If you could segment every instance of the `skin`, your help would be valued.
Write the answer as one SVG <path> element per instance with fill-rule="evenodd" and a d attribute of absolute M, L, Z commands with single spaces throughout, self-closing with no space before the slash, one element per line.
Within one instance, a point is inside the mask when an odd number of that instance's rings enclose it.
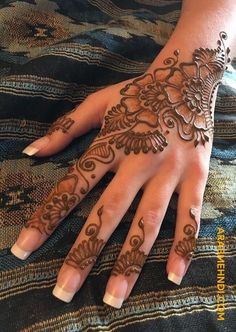
<path fill-rule="evenodd" d="M 174 191 L 179 193 L 175 236 L 167 264 L 167 274 L 173 274 L 180 280 L 185 274 L 189 266 L 195 247 L 200 225 L 200 217 L 204 191 L 208 174 L 213 132 L 215 98 L 220 80 L 229 61 L 229 47 L 233 47 L 235 32 L 230 29 L 236 10 L 236 5 L 231 1 L 201 1 L 184 1 L 180 20 L 168 43 L 142 76 L 110 86 L 87 97 L 85 101 L 68 114 L 59 119 L 53 124 L 46 137 L 31 144 L 31 147 L 38 148 L 37 157 L 46 156 L 58 152 L 71 142 L 73 138 L 78 137 L 92 128 L 101 127 L 100 132 L 88 149 L 69 170 L 67 175 L 59 181 L 43 205 L 33 215 L 22 230 L 16 243 L 24 251 L 31 252 L 39 248 L 71 210 L 78 204 L 103 176 L 107 171 L 112 171 L 116 174 L 93 208 L 86 222 L 68 255 L 58 275 L 57 285 L 68 293 L 75 294 L 81 287 L 102 249 L 126 212 L 138 191 L 143 189 L 143 195 L 124 244 L 107 284 L 106 291 L 116 299 L 127 299 L 139 275 L 157 236 L 171 197 Z M 185 31 L 189 31 L 188 37 Z"/>

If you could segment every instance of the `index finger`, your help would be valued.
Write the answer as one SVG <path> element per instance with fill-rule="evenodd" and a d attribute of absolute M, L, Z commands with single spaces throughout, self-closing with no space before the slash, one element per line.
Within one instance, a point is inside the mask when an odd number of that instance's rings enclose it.
<path fill-rule="evenodd" d="M 52 233 L 60 223 L 71 211 L 88 193 L 112 166 L 115 160 L 115 152 L 107 142 L 100 142 L 99 140 L 93 142 L 89 148 L 74 165 L 75 166 L 70 167 L 68 173 L 59 181 L 46 199 L 45 203 L 34 212 L 21 231 L 19 236 L 16 242 L 11 249 L 11 252 L 20 259 L 24 260 L 34 251 L 40 247 Z"/>

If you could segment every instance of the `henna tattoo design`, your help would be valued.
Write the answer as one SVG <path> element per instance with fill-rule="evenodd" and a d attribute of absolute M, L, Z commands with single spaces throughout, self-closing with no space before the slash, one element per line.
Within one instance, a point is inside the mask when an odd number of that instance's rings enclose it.
<path fill-rule="evenodd" d="M 194 222 L 194 225 L 189 224 L 185 225 L 183 230 L 184 234 L 188 237 L 184 237 L 182 241 L 179 241 L 175 248 L 175 252 L 179 255 L 189 260 L 192 258 L 194 251 L 196 247 L 196 241 L 197 223 L 196 219 L 195 210 L 190 208 L 189 213 L 191 218 Z"/>
<path fill-rule="evenodd" d="M 102 143 L 93 144 L 81 157 L 75 164 L 74 166 L 70 166 L 68 170 L 68 174 L 61 179 L 57 184 L 55 189 L 51 195 L 47 199 L 46 203 L 32 215 L 25 225 L 26 228 L 35 228 L 42 234 L 50 235 L 58 225 L 62 219 L 64 219 L 75 206 L 81 201 L 81 197 L 75 193 L 80 179 L 80 195 L 86 195 L 90 189 L 90 183 L 84 173 L 91 172 L 91 177 L 93 180 L 96 176 L 94 172 L 97 165 L 95 162 L 100 162 L 104 164 L 109 164 L 115 159 L 115 154 L 110 145 L 106 142 L 100 142 Z M 69 188 L 65 192 L 65 187 Z M 76 174 L 74 174 L 75 168 L 76 170 Z"/>
<path fill-rule="evenodd" d="M 132 152 L 136 154 L 163 151 L 168 144 L 166 137 L 171 129 L 176 129 L 181 140 L 194 142 L 195 147 L 200 143 L 204 145 L 209 141 L 213 131 L 212 103 L 215 90 L 219 84 L 229 59 L 229 48 L 225 47 L 224 42 L 227 38 L 226 33 L 221 31 L 217 49 L 199 48 L 193 52 L 192 61 L 187 63 L 179 63 L 179 50 L 174 51 L 173 57 L 167 58 L 163 63 L 165 67 L 156 69 L 153 73 L 149 73 L 135 79 L 119 91 L 122 97 L 120 103 L 110 109 L 105 116 L 103 126 L 97 137 L 89 148 L 75 164 L 73 168 L 61 182 L 67 181 L 72 184 L 73 189 L 68 191 L 57 187 L 47 200 L 44 206 L 31 217 L 25 226 L 36 228 L 42 233 L 50 234 L 56 227 L 62 218 L 68 214 L 73 207 L 82 199 L 75 191 L 79 180 L 82 182 L 79 192 L 82 196 L 90 191 L 90 179 L 96 179 L 96 168 L 98 164 L 110 165 L 115 159 L 115 149 L 123 149 L 124 153 L 128 155 Z M 48 136 L 59 129 L 66 134 L 75 122 L 67 115 L 75 110 L 73 110 L 57 120 L 48 131 Z M 76 174 L 72 173 L 76 170 Z"/>
<path fill-rule="evenodd" d="M 74 174 L 68 174 L 60 180 L 57 184 L 55 189 L 47 199 L 44 205 L 32 215 L 25 225 L 26 228 L 33 228 L 38 230 L 42 234 L 50 235 L 55 229 L 57 227 L 61 220 L 65 218 L 74 207 L 80 202 L 80 198 L 75 192 L 76 187 L 78 182 L 78 177 Z M 65 181 L 67 183 L 67 187 L 70 188 L 67 193 L 67 191 L 62 193 L 60 188 Z"/>
<path fill-rule="evenodd" d="M 77 247 L 72 249 L 72 250 L 68 255 L 65 261 L 66 264 L 71 266 L 77 269 L 77 268 L 84 269 L 88 266 L 96 262 L 97 258 L 105 244 L 105 241 L 97 238 L 101 228 L 102 224 L 103 205 L 97 210 L 97 215 L 99 220 L 99 224 L 92 223 L 87 226 L 85 230 L 85 234 L 90 238 L 87 240 L 83 240 Z"/>
<path fill-rule="evenodd" d="M 130 276 L 132 272 L 133 273 L 137 273 L 139 274 L 144 264 L 147 257 L 144 252 L 140 250 L 141 245 L 144 243 L 145 236 L 144 229 L 144 223 L 143 218 L 141 218 L 138 223 L 138 225 L 142 232 L 142 239 L 139 235 L 135 235 L 131 237 L 129 242 L 132 248 L 131 250 L 127 250 L 126 253 L 121 255 L 117 260 L 115 264 L 111 273 L 111 275 L 116 276 L 120 274 L 122 274 L 126 276 Z"/>
<path fill-rule="evenodd" d="M 82 171 L 87 172 L 92 172 L 91 177 L 93 180 L 96 176 L 94 172 L 93 172 L 96 168 L 96 161 L 105 164 L 109 164 L 113 162 L 115 158 L 115 153 L 111 146 L 106 142 L 96 143 L 95 141 L 90 147 L 81 157 L 76 164 L 76 169 L 77 171 L 81 176 L 84 180 L 86 184 L 86 187 L 82 187 L 80 190 L 81 194 L 86 194 L 89 190 L 90 189 L 89 182 L 85 176 L 84 175 Z"/>
<path fill-rule="evenodd" d="M 71 127 L 75 122 L 76 121 L 72 120 L 68 115 L 73 111 L 70 112 L 59 118 L 52 124 L 47 133 L 47 135 L 50 135 L 56 131 L 60 130 L 64 133 L 68 133 L 68 132 Z"/>
<path fill-rule="evenodd" d="M 120 103 L 113 107 L 107 113 L 105 117 L 103 127 L 100 132 L 97 141 L 109 138 L 109 144 L 114 145 L 118 149 L 124 148 L 125 154 L 129 154 L 133 151 L 136 154 L 141 152 L 146 153 L 150 151 L 154 152 L 161 151 L 167 146 L 167 142 L 166 137 L 170 129 L 176 128 L 179 137 L 185 141 L 194 141 L 195 148 L 200 143 L 204 144 L 209 141 L 213 133 L 213 126 L 212 105 L 214 93 L 220 82 L 227 64 L 230 60 L 229 55 L 230 49 L 225 47 L 224 42 L 227 38 L 226 32 L 221 32 L 217 49 L 200 48 L 193 51 L 192 62 L 187 63 L 183 62 L 179 64 L 179 50 L 175 50 L 173 57 L 167 58 L 164 62 L 165 67 L 156 69 L 153 74 L 149 73 L 137 78 L 131 83 L 127 84 L 120 92 L 122 96 Z"/>

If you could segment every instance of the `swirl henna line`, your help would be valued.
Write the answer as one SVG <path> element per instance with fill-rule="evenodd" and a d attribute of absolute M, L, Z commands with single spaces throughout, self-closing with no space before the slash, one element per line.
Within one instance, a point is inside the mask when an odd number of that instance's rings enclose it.
<path fill-rule="evenodd" d="M 213 132 L 212 101 L 215 91 L 220 82 L 227 65 L 230 60 L 229 56 L 230 50 L 226 48 L 224 42 L 227 38 L 226 32 L 220 32 L 217 49 L 200 48 L 194 50 L 191 62 L 182 62 L 178 66 L 180 50 L 174 50 L 174 56 L 164 60 L 163 63 L 166 67 L 156 69 L 152 74 L 148 73 L 140 77 L 135 79 L 120 90 L 121 98 L 120 103 L 108 110 L 104 120 L 104 124 L 96 140 L 100 141 L 109 137 L 109 143 L 114 144 L 117 149 L 123 148 L 125 154 L 153 151 L 163 151 L 167 144 L 166 136 L 170 129 L 176 128 L 179 138 L 185 141 L 193 141 L 195 147 L 200 143 L 204 145 L 212 138 Z M 136 129 L 141 123 L 145 130 Z M 150 132 L 154 139 L 150 141 Z M 150 131 L 151 128 L 156 130 Z"/>
<path fill-rule="evenodd" d="M 106 242 L 102 239 L 97 239 L 102 226 L 102 222 L 103 206 L 102 206 L 97 210 L 97 215 L 99 220 L 99 224 L 93 223 L 89 224 L 85 229 L 85 233 L 89 238 L 88 240 L 84 240 L 80 243 L 74 248 L 72 250 L 68 255 L 65 261 L 66 264 L 75 268 L 83 270 L 88 266 L 95 263 L 99 254 L 104 246 Z"/>
<path fill-rule="evenodd" d="M 81 157 L 76 164 L 76 169 L 77 171 L 84 180 L 87 187 L 83 187 L 80 189 L 80 193 L 84 195 L 89 191 L 90 187 L 89 181 L 88 181 L 86 177 L 83 173 L 82 171 L 86 172 L 93 172 L 96 169 L 96 165 L 95 161 L 99 162 L 103 164 L 109 164 L 113 162 L 115 158 L 115 153 L 111 146 L 106 142 L 102 142 L 100 143 L 92 144 L 89 148 Z M 96 174 L 92 173 L 91 176 L 92 179 L 96 178 Z"/>
<path fill-rule="evenodd" d="M 116 276 L 122 274 L 126 276 L 130 276 L 133 272 L 139 274 L 144 264 L 147 257 L 144 252 L 140 250 L 140 248 L 144 242 L 145 239 L 144 224 L 143 218 L 141 218 L 138 223 L 138 225 L 142 232 L 142 237 L 138 236 L 140 235 L 135 235 L 131 237 L 129 243 L 131 246 L 131 250 L 128 250 L 118 258 L 112 270 L 111 275 Z"/>
<path fill-rule="evenodd" d="M 195 210 L 190 208 L 189 212 L 190 218 L 194 221 L 194 225 L 188 224 L 184 226 L 183 231 L 186 236 L 182 239 L 184 240 L 179 241 L 175 248 L 175 252 L 180 256 L 181 256 L 186 259 L 189 260 L 192 258 L 194 251 L 196 247 L 196 243 L 197 223 L 196 219 Z"/>

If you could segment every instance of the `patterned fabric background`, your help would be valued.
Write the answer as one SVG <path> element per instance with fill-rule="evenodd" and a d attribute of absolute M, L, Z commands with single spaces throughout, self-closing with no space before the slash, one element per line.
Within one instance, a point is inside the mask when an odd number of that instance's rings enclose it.
<path fill-rule="evenodd" d="M 179 17 L 181 1 L 133 0 L 122 1 L 100 0 L 27 0 L 21 1 L 1 0 L 0 7 L 0 228 L 0 332 L 77 331 L 143 331 L 147 332 L 160 331 L 236 331 L 236 227 L 235 223 L 236 195 L 236 77 L 234 69 L 230 67 L 219 90 L 216 108 L 215 137 L 202 215 L 202 221 L 196 253 L 181 286 L 177 286 L 167 280 L 165 269 L 169 250 L 173 239 L 177 198 L 173 196 L 159 235 L 130 297 L 119 310 L 103 304 L 102 300 L 109 275 L 129 229 L 131 220 L 140 198 L 140 193 L 107 244 L 84 285 L 70 304 L 66 304 L 53 297 L 51 293 L 56 280 L 56 275 L 65 257 L 87 217 L 93 205 L 109 182 L 113 174 L 108 174 L 61 225 L 44 245 L 24 262 L 12 256 L 10 249 L 23 225 L 59 179 L 66 173 L 68 165 L 81 155 L 95 135 L 96 131 L 74 141 L 68 148 L 54 156 L 46 158 L 30 158 L 20 153 L 28 144 L 46 133 L 50 123 L 80 102 L 90 93 L 108 85 L 142 74 L 169 38 Z M 217 226 L 225 229 L 225 321 L 217 321 L 216 307 L 217 303 Z"/>

